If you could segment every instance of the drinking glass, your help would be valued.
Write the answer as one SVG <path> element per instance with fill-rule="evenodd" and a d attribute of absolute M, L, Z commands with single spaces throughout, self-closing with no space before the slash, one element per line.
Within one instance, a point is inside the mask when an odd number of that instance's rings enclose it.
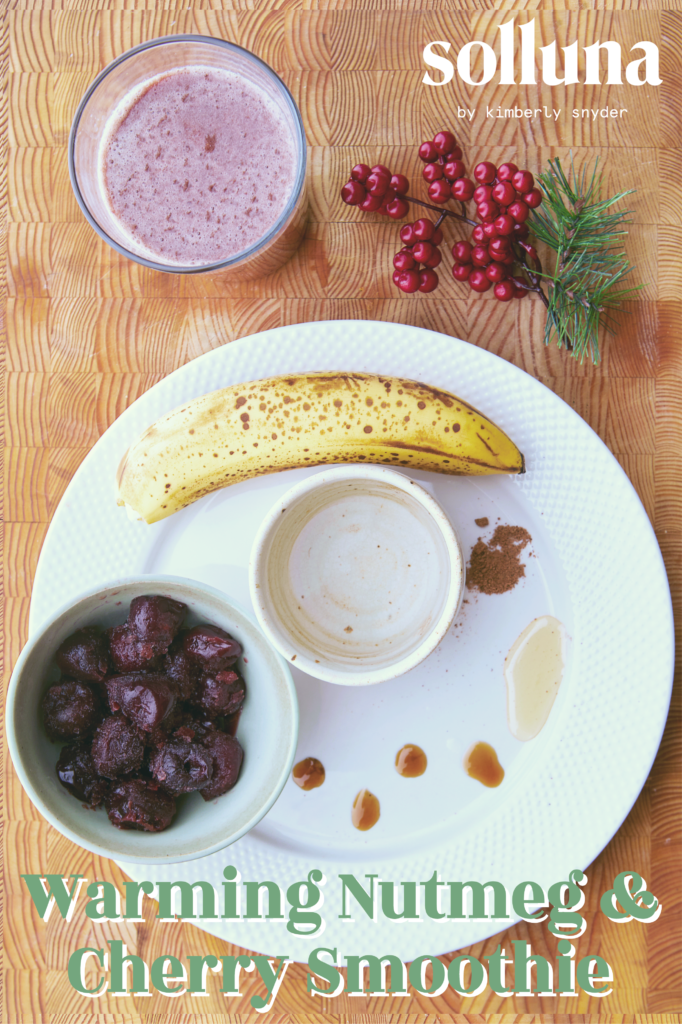
<path fill-rule="evenodd" d="M 232 280 L 251 279 L 271 273 L 288 260 L 298 246 L 304 233 L 307 208 L 305 177 L 306 169 L 306 140 L 300 113 L 292 96 L 282 81 L 266 63 L 240 46 L 218 38 L 195 35 L 177 35 L 148 41 L 122 54 L 98 75 L 81 100 L 71 130 L 68 149 L 69 173 L 77 201 L 90 225 L 116 251 L 146 267 L 174 274 L 223 274 Z M 272 227 L 247 248 L 222 260 L 199 265 L 181 266 L 158 256 L 151 258 L 142 246 L 137 249 L 134 241 L 115 216 L 108 199 L 104 170 L 104 152 L 110 136 L 112 116 L 125 107 L 125 98 L 134 94 L 144 83 L 179 69 L 197 67 L 231 72 L 247 80 L 264 93 L 276 108 L 288 129 L 294 150 L 296 167 L 291 192 L 284 209 Z"/>

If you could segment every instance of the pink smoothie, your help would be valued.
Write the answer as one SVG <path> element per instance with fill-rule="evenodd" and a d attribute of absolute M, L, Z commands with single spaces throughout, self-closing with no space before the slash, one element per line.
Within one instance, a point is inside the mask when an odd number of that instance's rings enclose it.
<path fill-rule="evenodd" d="M 190 67 L 170 73 L 148 85 L 111 132 L 104 156 L 104 174 L 111 210 L 132 238 L 154 258 L 184 266 L 202 265 L 227 259 L 254 244 L 274 226 L 293 190 L 297 169 L 295 145 L 284 118 L 265 94 L 257 87 L 233 73 L 200 67 Z"/>

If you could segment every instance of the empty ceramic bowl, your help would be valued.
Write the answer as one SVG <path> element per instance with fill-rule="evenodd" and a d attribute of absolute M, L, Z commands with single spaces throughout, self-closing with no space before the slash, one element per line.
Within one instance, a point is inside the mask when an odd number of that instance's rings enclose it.
<path fill-rule="evenodd" d="M 384 681 L 409 671 L 433 651 L 447 631 L 461 603 L 464 583 L 464 565 L 460 544 L 448 517 L 432 496 L 409 477 L 384 467 L 354 465 L 335 468 L 307 478 L 288 492 L 266 518 L 253 546 L 250 568 L 251 595 L 259 623 L 272 643 L 288 661 L 316 678 L 347 685 L 364 685 Z"/>

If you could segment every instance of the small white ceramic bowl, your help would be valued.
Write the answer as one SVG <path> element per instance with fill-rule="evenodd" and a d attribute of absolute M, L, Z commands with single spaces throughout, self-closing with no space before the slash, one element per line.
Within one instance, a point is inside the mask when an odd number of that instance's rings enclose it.
<path fill-rule="evenodd" d="M 254 543 L 250 565 L 250 586 L 254 608 L 263 631 L 289 662 L 316 678 L 347 685 L 366 685 L 386 681 L 409 671 L 433 651 L 447 631 L 460 606 L 464 584 L 464 566 L 460 543 L 450 522 L 437 501 L 409 477 L 383 467 L 349 465 L 312 475 L 286 493 L 265 519 Z"/>
<path fill-rule="evenodd" d="M 96 854 L 134 862 L 173 863 L 209 855 L 236 841 L 261 819 L 276 800 L 287 779 L 295 753 L 298 729 L 298 705 L 290 670 L 251 620 L 215 589 L 200 582 L 163 575 L 128 578 L 106 587 L 89 591 L 62 608 L 26 644 L 16 664 L 9 686 L 6 710 L 7 737 L 12 759 L 23 787 L 42 815 L 67 838 Z M 158 833 L 119 830 L 111 824 L 104 809 L 88 810 L 60 784 L 54 770 L 62 744 L 49 742 L 42 726 L 41 703 L 47 688 L 60 676 L 53 657 L 62 641 L 82 626 L 95 625 L 106 627 L 125 621 L 132 598 L 145 594 L 160 594 L 188 604 L 187 624 L 211 623 L 224 629 L 242 643 L 244 654 L 238 666 L 248 690 L 236 734 L 244 749 L 244 760 L 238 782 L 232 790 L 213 801 L 205 802 L 197 791 L 178 800 L 178 813 L 168 830 Z"/>

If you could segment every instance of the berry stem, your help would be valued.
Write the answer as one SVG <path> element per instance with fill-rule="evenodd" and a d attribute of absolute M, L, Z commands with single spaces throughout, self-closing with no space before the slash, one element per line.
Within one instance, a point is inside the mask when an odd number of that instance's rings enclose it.
<path fill-rule="evenodd" d="M 440 207 L 406 195 L 400 197 L 406 202 L 413 203 L 438 213 L 440 217 L 438 224 L 446 217 L 452 217 L 475 227 L 478 222 L 470 219 L 464 215 L 458 214 L 451 210 Z"/>

